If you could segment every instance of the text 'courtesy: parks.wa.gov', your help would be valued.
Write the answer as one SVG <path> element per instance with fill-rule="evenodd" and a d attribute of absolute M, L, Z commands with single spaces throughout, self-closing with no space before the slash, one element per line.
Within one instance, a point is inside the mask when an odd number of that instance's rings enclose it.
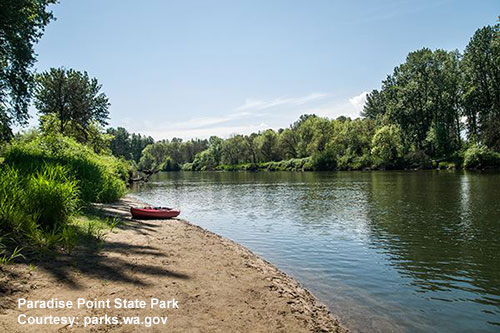
<path fill-rule="evenodd" d="M 148 327 L 167 324 L 167 310 L 174 310 L 179 309 L 178 299 L 173 298 L 166 300 L 153 297 L 146 299 L 128 299 L 118 298 L 95 299 L 78 298 L 75 300 L 62 300 L 57 298 L 53 298 L 46 300 L 31 300 L 24 298 L 17 299 L 17 307 L 21 312 L 16 319 L 19 325 L 61 325 L 69 327 L 81 326 L 86 327 L 94 325 L 137 325 Z M 105 310 L 124 310 L 129 309 L 145 309 L 160 315 L 155 316 L 147 315 L 121 315 L 107 314 Z M 69 314 L 73 310 L 92 310 L 93 315 L 87 315 Z M 102 314 L 96 315 L 94 310 L 101 310 Z M 62 312 L 66 312 L 63 314 L 58 314 Z"/>

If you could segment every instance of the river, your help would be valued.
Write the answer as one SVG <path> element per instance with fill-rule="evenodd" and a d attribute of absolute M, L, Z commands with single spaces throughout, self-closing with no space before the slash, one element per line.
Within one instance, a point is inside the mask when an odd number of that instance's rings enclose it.
<path fill-rule="evenodd" d="M 132 195 L 151 204 L 176 207 L 182 210 L 181 217 L 243 245 L 297 279 L 323 302 L 350 328 L 364 332 L 468 332 L 473 331 L 500 332 L 500 174 L 441 171 L 372 171 L 368 172 L 175 172 L 155 174 L 148 183 L 138 184 L 134 187 Z"/>

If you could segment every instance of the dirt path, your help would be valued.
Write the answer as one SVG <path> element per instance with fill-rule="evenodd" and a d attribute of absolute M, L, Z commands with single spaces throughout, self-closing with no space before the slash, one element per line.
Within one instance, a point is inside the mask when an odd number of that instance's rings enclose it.
<path fill-rule="evenodd" d="M 340 332 L 346 331 L 313 296 L 292 279 L 238 244 L 186 222 L 178 220 L 152 221 L 138 221 L 129 219 L 128 207 L 138 203 L 127 197 L 118 204 L 100 206 L 107 214 L 122 216 L 127 222 L 108 234 L 99 252 L 89 251 L 40 263 L 36 269 L 19 264 L 5 267 L 0 282 L 0 332 L 52 332 L 56 331 L 129 332 L 145 331 L 156 332 Z M 84 317 L 106 317 L 138 316 L 143 322 L 145 317 L 168 317 L 167 322 L 146 328 L 143 324 L 129 325 L 104 322 L 83 327 Z M 21 325 L 16 322 L 22 313 L 29 317 L 66 316 L 77 316 L 78 326 L 64 325 Z M 29 300 L 48 300 L 52 298 L 73 302 L 73 309 L 17 309 L 17 301 L 21 296 Z M 110 299 L 112 309 L 75 309 L 78 298 L 103 300 Z M 147 304 L 145 309 L 118 309 L 113 306 L 116 298 L 131 300 L 143 300 Z M 162 309 L 150 307 L 151 298 L 168 301 L 174 299 L 178 302 L 178 309 Z"/>

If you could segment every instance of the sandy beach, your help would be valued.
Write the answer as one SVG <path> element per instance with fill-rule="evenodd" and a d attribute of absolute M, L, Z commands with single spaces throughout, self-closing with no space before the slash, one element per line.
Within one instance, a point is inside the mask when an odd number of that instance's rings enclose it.
<path fill-rule="evenodd" d="M 81 249 L 70 256 L 63 255 L 37 263 L 37 267 L 19 264 L 4 266 L 0 272 L 0 332 L 52 332 L 56 331 L 133 332 L 146 330 L 154 332 L 176 331 L 187 332 L 347 332 L 329 312 L 327 308 L 319 302 L 295 280 L 238 244 L 180 219 L 139 221 L 132 220 L 128 211 L 129 206 L 138 204 L 133 198 L 126 197 L 118 203 L 110 205 L 99 205 L 98 209 L 111 216 L 119 216 L 125 222 L 108 234 L 98 248 Z M 37 309 L 18 308 L 18 298 L 29 300 L 47 300 L 73 301 L 73 308 Z M 62 323 L 49 325 L 22 325 L 18 323 L 20 314 L 23 321 L 30 317 L 77 317 L 75 324 Z M 76 303 L 82 298 L 89 302 L 111 300 L 111 307 L 85 306 L 77 310 Z M 113 304 L 117 300 L 144 301 L 146 308 L 123 308 L 132 304 L 123 303 Z M 109 322 L 111 316 L 121 320 L 125 317 L 138 317 L 142 323 Z M 146 326 L 144 321 L 146 317 L 168 318 L 165 322 Z M 101 321 L 84 326 L 84 317 Z M 161 308 L 161 301 L 171 301 L 166 308 Z"/>

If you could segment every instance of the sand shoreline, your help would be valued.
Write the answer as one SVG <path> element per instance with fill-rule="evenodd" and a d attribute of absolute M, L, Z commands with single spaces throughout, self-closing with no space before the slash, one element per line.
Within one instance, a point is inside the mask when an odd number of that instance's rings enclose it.
<path fill-rule="evenodd" d="M 139 201 L 127 196 L 117 204 L 97 206 L 109 216 L 119 216 L 126 222 L 117 230 L 108 234 L 99 251 L 64 257 L 41 263 L 36 269 L 16 264 L 3 269 L 1 284 L 2 288 L 0 307 L 0 330 L 7 332 L 24 332 L 28 331 L 47 332 L 59 331 L 132 332 L 145 330 L 156 332 L 170 331 L 197 332 L 341 332 L 347 331 L 313 295 L 306 290 L 294 279 L 239 244 L 183 220 L 157 220 L 139 221 L 131 219 L 127 209 L 131 205 L 137 205 Z M 137 299 L 147 303 L 146 308 L 107 308 L 17 309 L 17 300 L 20 296 L 33 300 L 47 300 L 55 298 L 76 303 L 78 298 L 93 300 Z M 78 326 L 62 325 L 21 325 L 17 323 L 18 316 L 23 314 L 34 317 L 53 316 L 79 317 Z M 101 318 L 105 316 L 120 318 L 137 316 L 143 321 L 139 324 L 100 322 L 83 328 L 83 318 Z M 178 309 L 151 308 L 151 298 L 168 301 L 174 299 L 178 301 Z M 168 316 L 168 321 L 146 328 L 144 324 L 144 317 L 161 317 Z"/>

